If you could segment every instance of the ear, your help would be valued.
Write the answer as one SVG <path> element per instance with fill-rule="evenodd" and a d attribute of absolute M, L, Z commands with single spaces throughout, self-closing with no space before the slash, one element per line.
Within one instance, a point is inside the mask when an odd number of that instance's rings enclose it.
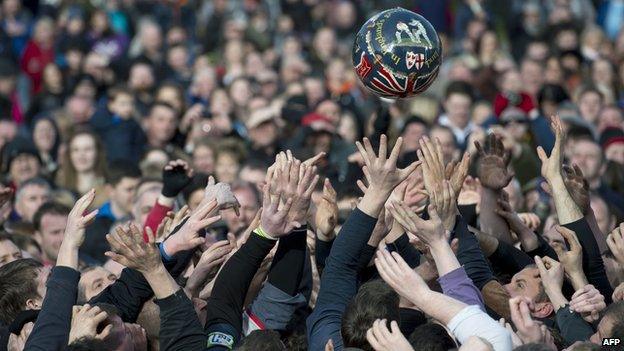
<path fill-rule="evenodd" d="M 111 195 L 114 190 L 114 188 L 113 186 L 109 184 L 105 184 L 104 189 L 108 198 L 110 199 Z"/>
<path fill-rule="evenodd" d="M 34 299 L 28 299 L 25 304 L 26 309 L 29 310 L 37 310 L 41 308 L 39 302 Z"/>
<path fill-rule="evenodd" d="M 543 302 L 541 303 L 535 303 L 535 307 L 531 314 L 533 317 L 540 318 L 546 318 L 551 315 L 554 311 L 554 308 L 551 302 Z"/>
<path fill-rule="evenodd" d="M 35 231 L 33 236 L 35 240 L 39 245 L 40 247 L 42 244 L 42 237 L 40 231 Z"/>

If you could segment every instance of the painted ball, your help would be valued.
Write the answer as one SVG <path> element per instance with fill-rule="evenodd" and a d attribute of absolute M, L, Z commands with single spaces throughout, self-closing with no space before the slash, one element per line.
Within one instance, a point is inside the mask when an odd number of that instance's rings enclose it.
<path fill-rule="evenodd" d="M 353 47 L 352 56 L 353 64 L 357 75 L 366 88 L 380 97 L 393 98 L 407 98 L 418 94 L 426 90 L 437 77 L 442 57 L 442 49 L 440 39 L 436 31 L 429 21 L 417 14 L 402 8 L 393 8 L 379 13 L 367 20 L 357 33 Z"/>

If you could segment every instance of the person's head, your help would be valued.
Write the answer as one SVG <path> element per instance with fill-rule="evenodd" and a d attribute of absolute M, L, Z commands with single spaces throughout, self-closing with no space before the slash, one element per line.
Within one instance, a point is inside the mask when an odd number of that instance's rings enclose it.
<path fill-rule="evenodd" d="M 431 351 L 444 351 L 458 347 L 455 342 L 444 327 L 436 323 L 430 322 L 416 327 L 412 333 L 410 334 L 408 339 L 414 350 Z"/>
<path fill-rule="evenodd" d="M 591 336 L 590 341 L 601 346 L 603 338 L 619 338 L 621 341 L 624 336 L 624 301 L 618 301 L 608 306 L 603 315 L 603 316 L 598 324 L 596 333 Z"/>
<path fill-rule="evenodd" d="M 248 227 L 254 219 L 256 213 L 259 209 L 261 204 L 260 194 L 253 184 L 241 181 L 232 184 L 232 191 L 234 195 L 238 200 L 240 204 L 240 214 L 238 217 L 233 210 L 222 211 L 221 214 L 230 232 L 237 234 Z"/>
<path fill-rule="evenodd" d="M 114 204 L 117 210 L 121 210 L 127 215 L 131 210 L 136 190 L 141 178 L 141 172 L 137 165 L 128 161 L 116 160 L 109 165 L 107 174 L 106 175 L 106 190 L 111 203 Z"/>
<path fill-rule="evenodd" d="M 215 169 L 215 146 L 212 142 L 207 139 L 199 139 L 196 144 L 192 154 L 192 160 L 194 170 L 205 174 L 213 174 Z"/>
<path fill-rule="evenodd" d="M 571 163 L 578 165 L 582 171 L 585 178 L 587 179 L 592 187 L 596 181 L 598 181 L 605 171 L 605 165 L 603 152 L 599 144 L 589 138 L 581 138 L 576 140 L 572 148 Z"/>
<path fill-rule="evenodd" d="M 54 41 L 53 39 L 55 31 L 55 24 L 53 20 L 49 17 L 43 17 L 36 21 L 34 28 L 32 37 L 35 42 L 39 45 L 45 47 L 50 47 Z"/>
<path fill-rule="evenodd" d="M 103 147 L 98 136 L 89 131 L 82 130 L 73 134 L 69 139 L 67 143 L 67 149 L 63 157 L 63 162 L 60 171 L 60 185 L 68 189 L 73 190 L 77 189 L 78 179 L 80 174 L 94 173 L 98 177 L 104 177 L 106 170 L 106 159 Z"/>
<path fill-rule="evenodd" d="M 246 125 L 248 129 L 248 133 L 249 139 L 254 146 L 254 147 L 263 148 L 273 146 L 277 140 L 279 133 L 279 129 L 276 122 L 277 114 L 274 108 L 268 107 L 256 110 L 251 113 L 247 121 Z"/>
<path fill-rule="evenodd" d="M 90 300 L 104 290 L 116 280 L 116 276 L 101 266 L 92 266 L 81 270 L 81 274 L 78 286 L 77 304 L 83 304 Z"/>
<path fill-rule="evenodd" d="M 544 229 L 543 237 L 548 243 L 551 247 L 555 248 L 559 247 L 560 248 L 565 249 L 566 247 L 565 241 L 563 237 L 556 229 L 555 225 L 555 220 L 553 216 L 547 218 Z"/>
<path fill-rule="evenodd" d="M 232 101 L 236 107 L 246 107 L 249 101 L 253 95 L 251 84 L 248 79 L 243 77 L 239 77 L 232 82 L 229 87 L 229 94 Z"/>
<path fill-rule="evenodd" d="M 284 343 L 280 340 L 280 335 L 277 331 L 273 330 L 255 330 L 245 337 L 240 344 L 235 350 L 242 351 L 275 351 L 286 350 Z"/>
<path fill-rule="evenodd" d="M 40 154 L 47 154 L 54 159 L 57 157 L 56 152 L 58 148 L 60 139 L 58 128 L 53 119 L 46 117 L 35 119 L 33 127 L 32 138 L 35 145 Z"/>
<path fill-rule="evenodd" d="M 602 233 L 608 233 L 615 228 L 616 222 L 616 217 L 612 213 L 608 205 L 603 198 L 596 194 L 592 194 L 590 197 L 590 206 L 594 213 L 598 226 Z"/>
<path fill-rule="evenodd" d="M 242 146 L 235 140 L 224 140 L 218 145 L 216 158 L 215 171 L 215 175 L 218 181 L 222 182 L 231 183 L 236 180 L 241 166 L 245 158 L 245 152 Z"/>
<path fill-rule="evenodd" d="M 39 245 L 32 235 L 14 233 L 16 234 L 12 234 L 12 240 L 17 246 L 21 251 L 22 255 L 26 258 L 33 258 L 41 262 L 42 251 Z M 32 231 L 34 234 L 34 227 Z"/>
<path fill-rule="evenodd" d="M 7 233 L 3 231 L 0 231 L 0 267 L 1 267 L 9 263 L 17 260 L 22 258 L 22 254 L 20 249 L 16 245 L 13 241 L 11 236 Z"/>
<path fill-rule="evenodd" d="M 256 160 L 250 159 L 243 166 L 240 171 L 239 176 L 240 180 L 253 184 L 254 184 L 258 191 L 261 191 L 261 186 L 264 182 L 268 167 L 265 163 Z"/>
<path fill-rule="evenodd" d="M 458 156 L 459 151 L 456 139 L 451 129 L 445 126 L 435 125 L 430 129 L 429 136 L 432 140 L 438 139 L 440 143 L 443 157 L 444 164 L 447 164 Z"/>
<path fill-rule="evenodd" d="M 162 45 L 163 37 L 161 28 L 159 24 L 150 19 L 142 20 L 139 26 L 139 33 L 140 43 L 143 49 L 151 53 L 159 51 Z"/>
<path fill-rule="evenodd" d="M 128 84 L 129 88 L 136 92 L 149 92 L 153 87 L 155 83 L 155 77 L 154 70 L 152 66 L 149 62 L 141 61 L 136 61 L 131 67 L 129 73 Z"/>
<path fill-rule="evenodd" d="M 545 318 L 551 315 L 554 310 L 552 304 L 549 300 L 544 288 L 542 284 L 538 268 L 534 265 L 529 265 L 513 276 L 511 282 L 503 286 L 511 297 L 523 296 L 528 298 L 534 303 L 534 308 L 531 312 L 532 316 L 539 318 Z"/>
<path fill-rule="evenodd" d="M 201 173 L 194 174 L 190 183 L 183 189 L 182 193 L 186 203 L 189 207 L 189 210 L 192 211 L 199 206 L 204 197 L 205 189 L 208 182 L 208 175 Z"/>
<path fill-rule="evenodd" d="M 187 46 L 183 44 L 178 44 L 170 47 L 167 51 L 167 64 L 175 71 L 181 72 L 186 71 L 189 67 L 189 54 Z"/>
<path fill-rule="evenodd" d="M 366 283 L 361 286 L 356 295 L 351 301 L 343 314 L 342 319 L 341 333 L 343 338 L 345 347 L 357 347 L 367 351 L 372 349 L 366 338 L 367 331 L 373 324 L 376 319 L 383 319 L 400 322 L 399 303 L 399 295 L 381 280 L 377 279 Z"/>
<path fill-rule="evenodd" d="M 173 107 L 180 113 L 185 110 L 184 91 L 180 86 L 173 82 L 165 82 L 159 86 L 156 95 L 155 101 L 161 101 L 167 103 Z"/>
<path fill-rule="evenodd" d="M 614 127 L 609 126 L 602 130 L 600 137 L 600 143 L 605 154 L 605 157 L 607 160 L 615 162 L 621 165 L 624 165 L 624 131 L 622 128 Z"/>
<path fill-rule="evenodd" d="M 23 183 L 17 190 L 15 200 L 15 210 L 22 220 L 32 223 L 35 212 L 39 209 L 41 205 L 49 200 L 51 193 L 51 189 L 49 184 L 44 178 L 31 178 Z"/>
<path fill-rule="evenodd" d="M 562 86 L 554 84 L 546 84 L 542 86 L 537 94 L 537 100 L 539 108 L 543 115 L 548 116 L 555 114 L 559 105 L 564 101 L 569 100 L 569 96 L 566 91 Z"/>
<path fill-rule="evenodd" d="M 6 325 L 12 323 L 18 314 L 25 310 L 29 310 L 40 309 L 46 292 L 46 283 L 50 270 L 43 267 L 41 263 L 32 259 L 19 259 L 0 267 L 0 321 Z"/>
<path fill-rule="evenodd" d="M 178 114 L 172 106 L 163 102 L 155 102 L 152 106 L 146 119 L 145 124 L 148 140 L 152 146 L 165 146 L 174 136 L 177 128 L 178 118 Z"/>
<path fill-rule="evenodd" d="M 471 106 L 473 101 L 472 88 L 468 83 L 460 81 L 454 81 L 449 84 L 446 89 L 443 105 L 449 119 L 457 126 L 462 127 L 469 122 Z"/>
<path fill-rule="evenodd" d="M 134 96 L 132 92 L 128 89 L 122 86 L 110 88 L 108 94 L 108 99 L 107 106 L 111 113 L 125 120 L 131 119 L 134 112 Z"/>
<path fill-rule="evenodd" d="M 136 223 L 144 224 L 148 216 L 162 190 L 162 183 L 159 181 L 149 180 L 145 180 L 137 187 L 135 200 L 132 209 L 132 215 Z"/>
<path fill-rule="evenodd" d="M 64 233 L 66 228 L 67 220 L 70 210 L 68 207 L 54 202 L 46 202 L 38 209 L 34 216 L 33 221 L 35 229 L 35 238 L 43 252 L 43 257 L 44 261 L 55 262 L 57 258 L 60 247 L 64 237 Z"/>
<path fill-rule="evenodd" d="M 52 63 L 48 63 L 44 69 L 43 74 L 43 83 L 46 89 L 53 92 L 57 92 L 62 91 L 63 87 L 63 78 L 62 73 L 58 65 Z"/>
<path fill-rule="evenodd" d="M 616 105 L 610 104 L 612 105 L 607 105 L 601 110 L 599 114 L 597 124 L 598 122 L 597 129 L 601 132 L 610 127 L 619 127 L 624 126 L 624 115 L 621 108 Z"/>
<path fill-rule="evenodd" d="M 15 139 L 3 147 L 3 161 L 5 161 L 5 169 L 8 171 L 9 179 L 15 183 L 18 187 L 25 181 L 31 178 L 38 176 L 41 169 L 41 162 L 39 158 L 37 150 L 29 140 L 17 136 Z"/>
<path fill-rule="evenodd" d="M 315 112 L 326 117 L 329 121 L 334 127 L 338 125 L 341 115 L 340 117 L 341 110 L 339 105 L 334 101 L 329 99 L 323 101 L 319 103 L 315 110 Z"/>
<path fill-rule="evenodd" d="M 592 86 L 581 88 L 577 95 L 577 104 L 579 108 L 582 118 L 593 125 L 596 121 L 604 103 L 604 97 L 602 93 L 597 88 Z"/>
<path fill-rule="evenodd" d="M 428 124 L 422 117 L 414 115 L 408 118 L 405 122 L 401 132 L 401 136 L 403 137 L 403 145 L 402 152 L 408 152 L 417 150 L 420 148 L 419 144 L 419 140 L 428 133 Z"/>

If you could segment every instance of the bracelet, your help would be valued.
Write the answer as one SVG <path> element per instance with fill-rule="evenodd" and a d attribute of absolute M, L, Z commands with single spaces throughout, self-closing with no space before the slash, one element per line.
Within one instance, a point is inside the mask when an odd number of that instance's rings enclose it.
<path fill-rule="evenodd" d="M 270 240 L 276 240 L 278 239 L 271 236 L 271 235 L 266 232 L 259 226 L 253 231 L 253 232 L 259 236 Z"/>
<path fill-rule="evenodd" d="M 169 262 L 173 260 L 173 257 L 167 254 L 165 248 L 165 243 L 164 241 L 158 245 L 161 256 L 166 262 Z"/>

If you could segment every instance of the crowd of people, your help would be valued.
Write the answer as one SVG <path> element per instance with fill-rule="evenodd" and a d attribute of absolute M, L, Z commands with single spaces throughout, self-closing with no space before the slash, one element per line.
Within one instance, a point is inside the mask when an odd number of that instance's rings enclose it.
<path fill-rule="evenodd" d="M 1 0 L 0 17 L 0 350 L 267 350 L 465 351 L 622 350 L 624 345 L 624 5 L 621 0 L 422 0 L 410 1 L 282 0 L 76 0 Z M 376 97 L 359 83 L 350 56 L 358 26 L 375 13 L 396 5 L 420 13 L 434 25 L 443 43 L 443 60 L 438 78 L 426 92 L 412 99 L 392 101 Z"/>

